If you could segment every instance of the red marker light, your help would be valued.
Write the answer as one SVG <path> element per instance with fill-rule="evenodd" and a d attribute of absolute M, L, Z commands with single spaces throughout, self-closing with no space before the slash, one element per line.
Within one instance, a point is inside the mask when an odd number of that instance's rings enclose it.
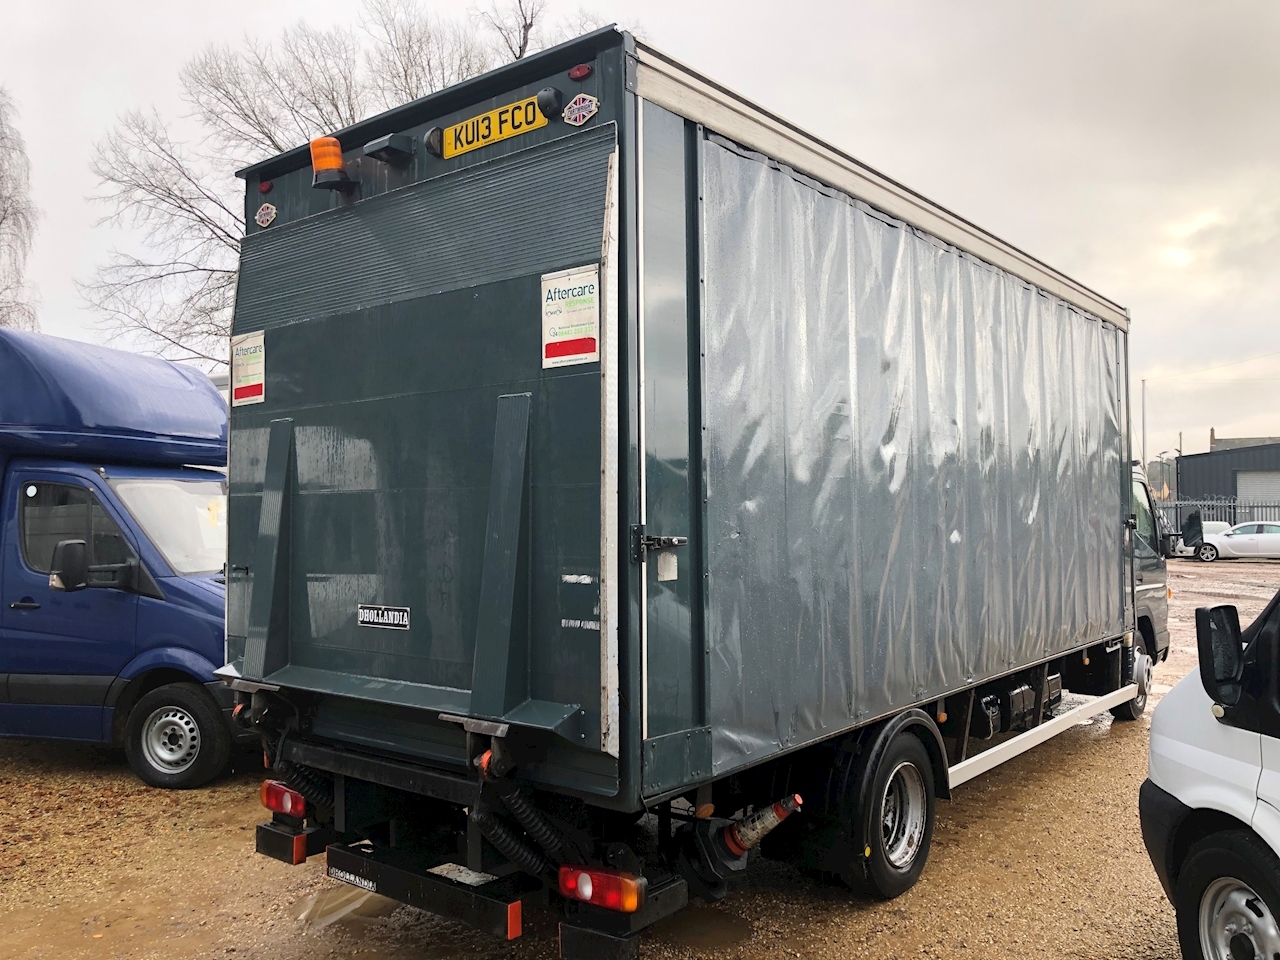
<path fill-rule="evenodd" d="M 564 865 L 559 868 L 558 883 L 560 894 L 566 898 L 590 903 L 603 908 L 625 913 L 635 913 L 644 904 L 647 888 L 647 879 L 616 871 L 572 865 Z"/>
<path fill-rule="evenodd" d="M 273 812 L 295 817 L 304 817 L 306 813 L 306 800 L 301 794 L 279 781 L 268 780 L 263 782 L 260 791 L 260 800 L 262 805 Z"/>
<path fill-rule="evenodd" d="M 580 81 L 585 79 L 591 75 L 593 71 L 591 64 L 584 63 L 572 67 L 568 72 L 569 79 L 576 81 Z"/>
<path fill-rule="evenodd" d="M 259 182 L 258 188 L 259 194 L 268 194 L 273 188 L 273 182 L 269 180 Z"/>

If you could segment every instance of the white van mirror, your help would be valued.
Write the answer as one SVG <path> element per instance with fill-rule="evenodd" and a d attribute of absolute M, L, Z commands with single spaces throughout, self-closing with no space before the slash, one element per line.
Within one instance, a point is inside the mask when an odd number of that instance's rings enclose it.
<path fill-rule="evenodd" d="M 1205 690 L 1215 702 L 1224 706 L 1234 706 L 1239 702 L 1242 691 L 1243 658 L 1241 644 L 1241 634 L 1237 608 L 1229 604 L 1196 609 L 1196 620 L 1200 674 Z"/>

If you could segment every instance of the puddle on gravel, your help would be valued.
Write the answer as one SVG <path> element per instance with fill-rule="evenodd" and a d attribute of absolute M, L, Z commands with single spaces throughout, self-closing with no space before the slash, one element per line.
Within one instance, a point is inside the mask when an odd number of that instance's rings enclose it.
<path fill-rule="evenodd" d="M 681 911 L 653 926 L 653 936 L 658 939 L 693 950 L 710 950 L 735 946 L 751 937 L 752 927 L 748 920 L 718 908 L 693 901 Z"/>
<path fill-rule="evenodd" d="M 335 888 L 328 888 L 304 898 L 296 905 L 293 912 L 295 919 L 303 922 L 313 929 L 322 929 L 336 923 L 342 923 L 347 926 L 359 926 L 361 922 L 388 917 L 401 906 L 397 901 L 350 886 L 345 885 Z"/>

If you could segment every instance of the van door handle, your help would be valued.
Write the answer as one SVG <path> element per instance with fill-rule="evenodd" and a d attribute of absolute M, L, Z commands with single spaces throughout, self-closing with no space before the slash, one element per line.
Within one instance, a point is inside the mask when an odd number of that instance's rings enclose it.
<path fill-rule="evenodd" d="M 1143 582 L 1144 578 L 1142 574 L 1136 574 L 1135 577 L 1136 581 L 1139 583 Z"/>
<path fill-rule="evenodd" d="M 10 603 L 10 608 L 16 610 L 34 610 L 40 608 L 40 604 L 32 601 L 30 598 L 23 598 L 22 600 Z"/>

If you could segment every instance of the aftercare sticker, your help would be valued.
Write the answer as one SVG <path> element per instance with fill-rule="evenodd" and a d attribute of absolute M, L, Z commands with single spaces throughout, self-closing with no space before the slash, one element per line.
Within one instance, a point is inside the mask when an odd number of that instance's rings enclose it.
<path fill-rule="evenodd" d="M 542 275 L 542 369 L 599 361 L 599 287 L 598 264 Z"/>
<path fill-rule="evenodd" d="M 265 356 L 264 333 L 259 331 L 235 337 L 231 340 L 231 399 L 232 407 L 264 402 L 265 372 Z"/>
<path fill-rule="evenodd" d="M 377 628 L 406 630 L 410 629 L 410 608 L 375 605 L 359 604 L 357 622 L 359 626 Z"/>
<path fill-rule="evenodd" d="M 562 114 L 563 121 L 571 125 L 580 126 L 584 124 L 598 112 L 599 101 L 596 97 L 586 94 L 578 94 L 564 108 Z"/>

